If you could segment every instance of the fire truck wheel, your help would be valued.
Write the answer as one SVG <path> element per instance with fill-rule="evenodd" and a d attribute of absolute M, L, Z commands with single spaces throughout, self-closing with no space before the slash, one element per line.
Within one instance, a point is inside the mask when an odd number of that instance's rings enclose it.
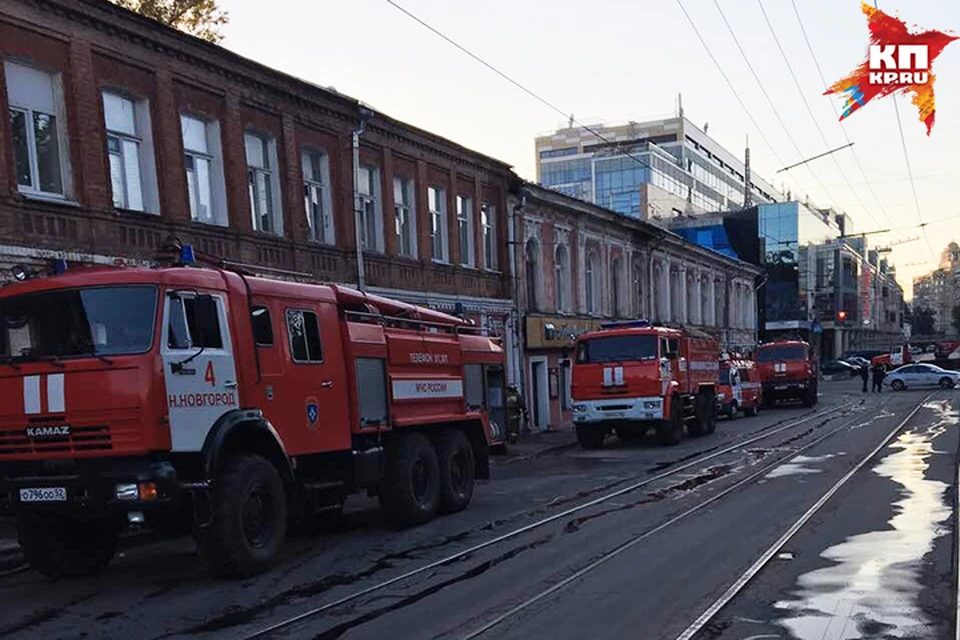
<path fill-rule="evenodd" d="M 27 513 L 20 516 L 17 522 L 19 543 L 26 559 L 32 567 L 45 576 L 56 579 L 85 577 L 98 574 L 114 555 L 120 528 L 115 520 L 103 519 L 87 521 L 55 516 L 49 516 Z"/>
<path fill-rule="evenodd" d="M 393 521 L 403 526 L 423 523 L 431 519 L 437 511 L 440 503 L 440 471 L 436 453 L 428 438 L 420 433 L 413 432 L 398 435 L 388 451 L 386 474 L 381 484 L 379 493 L 381 505 Z"/>
<path fill-rule="evenodd" d="M 470 501 L 473 493 L 475 476 L 475 461 L 471 445 L 464 432 L 458 429 L 450 429 L 441 433 L 435 442 L 439 468 L 440 486 L 440 512 L 451 513 L 464 509 Z"/>
<path fill-rule="evenodd" d="M 590 425 L 577 425 L 576 432 L 577 439 L 582 448 L 590 450 L 594 450 L 602 448 L 606 433 L 605 429 L 601 427 Z"/>
<path fill-rule="evenodd" d="M 254 455 L 234 455 L 227 459 L 217 478 L 213 494 L 213 520 L 198 532 L 197 540 L 201 552 L 214 574 L 226 577 L 248 577 L 265 571 L 285 540 L 287 529 L 287 498 L 283 483 L 275 467 L 264 458 Z"/>
<path fill-rule="evenodd" d="M 815 381 L 813 381 L 808 388 L 803 397 L 803 405 L 806 407 L 812 407 L 816 405 L 818 400 L 818 396 L 817 385 Z"/>
<path fill-rule="evenodd" d="M 660 444 L 668 446 L 676 445 L 683 437 L 683 422 L 681 401 L 679 397 L 673 396 L 670 403 L 670 417 L 666 420 L 662 421 L 657 424 L 656 431 L 657 438 Z"/>
<path fill-rule="evenodd" d="M 727 417 L 732 420 L 736 419 L 739 411 L 739 406 L 735 400 L 730 403 L 730 404 L 727 410 Z"/>

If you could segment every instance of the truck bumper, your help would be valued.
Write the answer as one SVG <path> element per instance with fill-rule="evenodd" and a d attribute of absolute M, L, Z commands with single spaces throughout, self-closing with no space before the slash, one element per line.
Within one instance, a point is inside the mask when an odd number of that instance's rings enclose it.
<path fill-rule="evenodd" d="M 763 398 L 773 400 L 781 398 L 798 398 L 807 393 L 811 383 L 807 380 L 777 381 L 763 383 L 762 388 Z"/>
<path fill-rule="evenodd" d="M 575 400 L 573 404 L 573 421 L 575 425 L 608 422 L 638 422 L 664 419 L 664 402 L 662 397 L 636 397 L 634 398 L 614 398 L 598 400 Z"/>
<path fill-rule="evenodd" d="M 59 461 L 13 462 L 0 464 L 0 516 L 10 516 L 26 511 L 57 513 L 80 513 L 92 515 L 115 512 L 168 510 L 176 506 L 182 493 L 175 468 L 170 462 L 139 458 L 127 459 Z M 118 485 L 126 485 L 125 499 L 121 499 Z M 131 486 L 137 487 L 136 491 L 130 491 Z"/>

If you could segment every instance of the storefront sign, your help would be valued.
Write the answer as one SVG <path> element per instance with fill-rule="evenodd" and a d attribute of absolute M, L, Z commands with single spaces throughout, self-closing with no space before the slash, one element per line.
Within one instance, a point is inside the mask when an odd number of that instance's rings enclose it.
<path fill-rule="evenodd" d="M 526 336 L 527 348 L 539 349 L 548 348 L 567 348 L 572 347 L 578 336 L 584 333 L 599 329 L 602 320 L 587 318 L 574 318 L 559 316 L 526 316 Z"/>

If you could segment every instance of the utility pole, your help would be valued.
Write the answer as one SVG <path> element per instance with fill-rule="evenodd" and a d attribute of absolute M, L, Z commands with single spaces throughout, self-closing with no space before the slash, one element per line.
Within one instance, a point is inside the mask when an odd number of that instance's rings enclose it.
<path fill-rule="evenodd" d="M 747 135 L 746 140 L 744 170 L 744 201 L 743 208 L 748 210 L 752 205 L 752 183 L 750 157 L 749 136 Z"/>

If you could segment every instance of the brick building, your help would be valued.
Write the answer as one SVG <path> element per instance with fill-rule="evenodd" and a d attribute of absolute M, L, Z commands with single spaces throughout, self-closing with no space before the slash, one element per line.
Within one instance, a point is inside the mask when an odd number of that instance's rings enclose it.
<path fill-rule="evenodd" d="M 100 0 L 9 0 L 0 6 L 0 108 L 9 115 L 0 123 L 0 269 L 59 256 L 78 263 L 151 260 L 171 235 L 195 245 L 197 249 L 239 262 L 306 273 L 325 282 L 357 283 L 356 237 L 362 242 L 365 279 L 369 290 L 450 311 L 459 310 L 495 327 L 503 326 L 512 308 L 507 246 L 506 196 L 516 179 L 507 165 L 375 112 L 359 137 L 360 166 L 354 191 L 353 133 L 370 114 L 358 100 L 288 76 Z M 362 220 L 358 234 L 353 220 Z"/>
<path fill-rule="evenodd" d="M 518 215 L 516 235 L 517 296 L 523 352 L 513 359 L 523 365 L 522 379 L 532 428 L 541 429 L 569 424 L 569 389 L 573 340 L 578 334 L 597 328 L 603 320 L 645 318 L 671 326 L 694 326 L 717 337 L 724 349 L 749 350 L 757 344 L 755 283 L 761 269 L 689 242 L 663 228 L 536 185 L 525 185 L 514 203 Z"/>

